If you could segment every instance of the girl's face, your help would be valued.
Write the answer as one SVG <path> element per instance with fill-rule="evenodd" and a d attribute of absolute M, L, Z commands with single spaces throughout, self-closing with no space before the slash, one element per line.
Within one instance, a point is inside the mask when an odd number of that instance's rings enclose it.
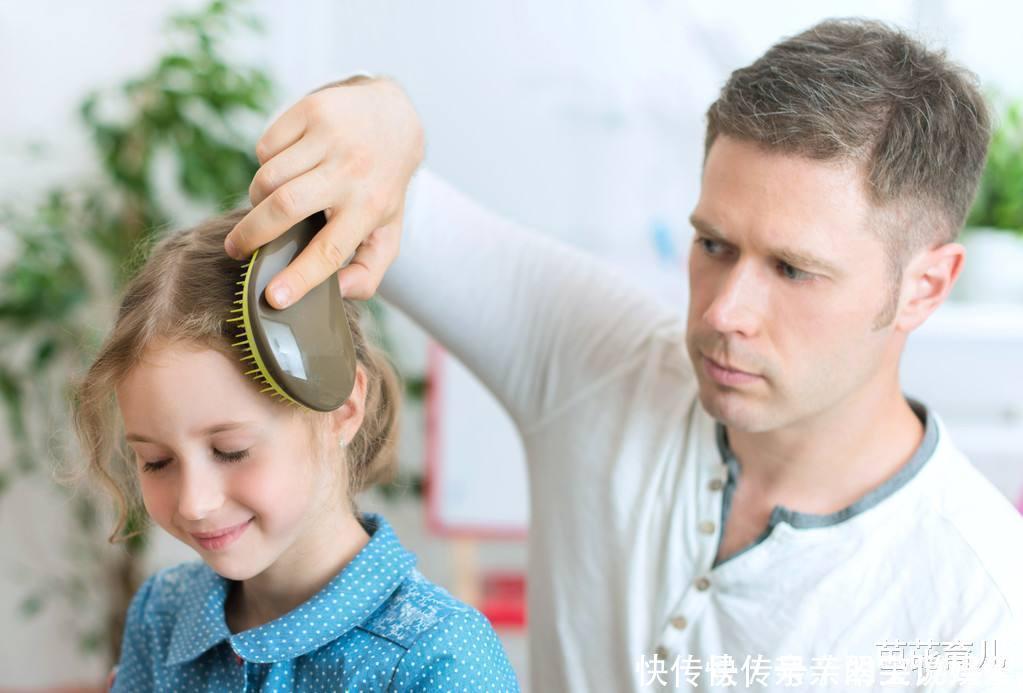
<path fill-rule="evenodd" d="M 116 391 L 129 443 L 133 449 L 145 507 L 155 522 L 176 538 L 194 548 L 217 573 L 229 579 L 246 580 L 274 565 L 283 557 L 299 558 L 307 544 L 351 513 L 343 499 L 344 478 L 324 478 L 326 468 L 341 469 L 340 465 L 320 464 L 307 420 L 275 405 L 220 351 L 175 344 L 154 348 L 122 381 Z M 329 435 L 336 441 L 342 436 L 349 441 L 361 422 L 361 410 L 349 417 L 349 402 L 332 415 Z"/>

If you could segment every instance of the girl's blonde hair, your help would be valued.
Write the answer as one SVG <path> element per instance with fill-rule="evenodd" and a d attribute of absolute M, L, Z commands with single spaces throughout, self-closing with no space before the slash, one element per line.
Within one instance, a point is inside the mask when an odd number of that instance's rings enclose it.
<path fill-rule="evenodd" d="M 142 512 L 137 476 L 123 440 L 123 424 L 117 411 L 115 388 L 156 343 L 188 344 L 217 350 L 229 357 L 244 374 L 240 350 L 231 346 L 237 329 L 228 321 L 245 261 L 233 260 L 223 249 L 224 239 L 249 210 L 241 209 L 208 220 L 193 228 L 171 234 L 156 244 L 145 263 L 126 286 L 115 324 L 88 371 L 73 391 L 73 421 L 82 449 L 87 474 L 112 496 L 119 514 L 108 541 L 123 541 L 138 533 L 122 534 L 132 512 Z M 344 302 L 356 350 L 357 360 L 367 376 L 365 419 L 346 449 L 349 503 L 359 491 L 394 475 L 400 392 L 397 376 L 383 352 L 368 343 L 360 325 L 360 307 L 345 298 Z M 308 419 L 312 433 L 325 423 L 325 414 L 272 400 L 285 416 L 290 411 Z"/>

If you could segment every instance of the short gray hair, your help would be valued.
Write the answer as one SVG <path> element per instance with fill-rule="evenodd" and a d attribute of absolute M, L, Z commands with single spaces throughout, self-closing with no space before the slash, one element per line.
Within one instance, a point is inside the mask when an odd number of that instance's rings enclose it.
<path fill-rule="evenodd" d="M 956 238 L 975 196 L 985 162 L 990 133 L 990 117 L 974 75 L 947 59 L 943 51 L 931 50 L 898 29 L 870 19 L 827 20 L 777 44 L 749 66 L 734 71 L 707 113 L 705 155 L 720 134 L 754 142 L 768 149 L 823 160 L 846 160 L 862 164 L 872 201 L 878 208 L 902 208 L 913 212 L 899 215 L 901 229 L 885 233 L 899 262 L 925 244 L 949 242 Z M 908 228 L 923 212 L 926 228 Z"/>

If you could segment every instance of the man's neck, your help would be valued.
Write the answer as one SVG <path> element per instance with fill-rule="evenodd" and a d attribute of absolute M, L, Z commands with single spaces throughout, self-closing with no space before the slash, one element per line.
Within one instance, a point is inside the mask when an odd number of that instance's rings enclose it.
<path fill-rule="evenodd" d="M 741 485 L 746 487 L 742 496 L 768 512 L 777 504 L 801 513 L 828 514 L 845 508 L 895 474 L 912 456 L 923 438 L 924 426 L 900 392 L 897 385 L 882 393 L 861 392 L 829 411 L 782 430 L 751 434 L 728 429 L 730 446 L 741 467 Z"/>

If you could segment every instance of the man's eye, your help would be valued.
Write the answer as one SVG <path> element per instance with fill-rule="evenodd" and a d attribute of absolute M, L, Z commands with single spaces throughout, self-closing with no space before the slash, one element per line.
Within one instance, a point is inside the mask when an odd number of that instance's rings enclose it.
<path fill-rule="evenodd" d="M 779 270 L 785 278 L 789 279 L 796 282 L 806 281 L 811 279 L 815 276 L 813 274 L 799 269 L 785 262 L 779 262 Z"/>
<path fill-rule="evenodd" d="M 711 239 L 701 237 L 697 237 L 696 241 L 708 255 L 715 255 L 719 253 L 721 249 L 720 243 Z"/>

